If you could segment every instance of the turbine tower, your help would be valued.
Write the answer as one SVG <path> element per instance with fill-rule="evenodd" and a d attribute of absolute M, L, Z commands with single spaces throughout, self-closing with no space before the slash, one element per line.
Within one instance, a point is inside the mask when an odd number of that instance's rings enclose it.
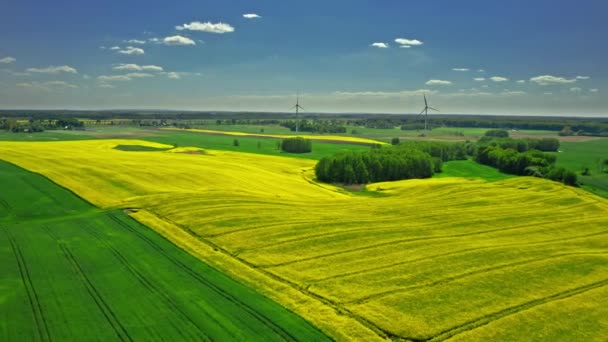
<path fill-rule="evenodd" d="M 299 94 L 297 95 L 296 104 L 290 109 L 294 109 L 295 107 L 296 113 L 296 128 L 295 132 L 298 133 L 298 117 L 299 109 L 305 109 L 299 105 Z"/>
<path fill-rule="evenodd" d="M 428 106 L 428 101 L 427 103 L 426 95 L 423 93 L 424 100 L 425 106 L 421 112 L 420 112 L 419 116 L 423 114 L 424 112 L 424 124 L 425 122 L 424 129 L 424 133 L 426 137 L 426 135 L 428 124 L 428 111 L 429 109 L 432 110 L 439 112 L 440 111 L 436 109 Z"/>

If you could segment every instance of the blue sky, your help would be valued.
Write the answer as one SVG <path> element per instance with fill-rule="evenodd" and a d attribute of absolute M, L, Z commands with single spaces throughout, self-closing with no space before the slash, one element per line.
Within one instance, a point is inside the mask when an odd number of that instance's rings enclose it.
<path fill-rule="evenodd" d="M 87 109 L 139 108 L 154 109 L 284 111 L 290 109 L 298 91 L 307 112 L 349 112 L 416 113 L 422 108 L 422 93 L 426 93 L 434 106 L 446 113 L 607 116 L 608 66 L 607 22 L 608 2 L 602 0 L 560 1 L 359 1 L 251 1 L 50 1 L 4 0 L 0 12 L 0 108 L 54 108 Z"/>

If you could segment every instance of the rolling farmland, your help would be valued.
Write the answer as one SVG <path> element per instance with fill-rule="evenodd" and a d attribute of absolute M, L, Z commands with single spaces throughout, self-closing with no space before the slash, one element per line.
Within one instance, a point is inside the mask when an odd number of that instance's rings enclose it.
<path fill-rule="evenodd" d="M 608 275 L 608 201 L 581 190 L 534 178 L 495 179 L 494 183 L 476 179 L 448 178 L 379 183 L 368 186 L 383 196 L 355 196 L 332 186 L 316 183 L 311 176 L 315 161 L 209 150 L 199 154 L 164 151 L 121 151 L 113 148 L 119 145 L 137 145 L 167 149 L 172 146 L 133 140 L 104 140 L 72 142 L 0 143 L 1 158 L 47 177 L 106 210 L 133 208 L 139 211 L 130 215 L 202 260 L 245 282 L 310 321 L 335 339 L 399 338 L 416 340 L 475 339 L 572 339 L 601 340 L 608 329 L 606 316 Z"/>
<path fill-rule="evenodd" d="M 5 340 L 192 340 L 260 340 L 327 339 L 321 332 L 294 314 L 189 255 L 149 229 L 130 218 L 120 210 L 100 210 L 43 177 L 0 161 L 0 258 L 2 265 L 0 288 L 0 339 Z"/>

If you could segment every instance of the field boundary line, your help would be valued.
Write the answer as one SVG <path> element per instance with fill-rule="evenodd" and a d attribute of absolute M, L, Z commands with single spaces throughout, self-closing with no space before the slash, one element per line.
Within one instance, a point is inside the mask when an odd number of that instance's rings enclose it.
<path fill-rule="evenodd" d="M 280 326 L 276 325 L 273 321 L 264 315 L 258 312 L 248 304 L 243 302 L 215 284 L 206 279 L 181 261 L 170 255 L 161 247 L 145 235 L 118 218 L 109 212 L 108 216 L 126 230 L 133 232 L 138 237 L 164 256 L 175 265 L 182 269 L 194 279 L 205 285 L 208 288 L 226 299 L 250 314 L 253 317 L 257 319 L 263 324 L 283 338 L 287 340 L 297 340 L 294 336 Z"/>
<path fill-rule="evenodd" d="M 341 307 L 330 305 L 325 298 L 312 294 L 302 292 L 302 288 L 279 277 L 267 271 L 259 269 L 254 265 L 248 264 L 231 255 L 225 250 L 213 243 L 191 233 L 185 228 L 165 218 L 159 216 L 155 213 L 144 210 L 139 211 L 130 216 L 154 230 L 167 239 L 190 254 L 212 266 L 227 275 L 251 287 L 261 294 L 278 303 L 286 309 L 295 313 L 311 323 L 317 328 L 333 339 L 346 340 L 355 338 L 367 340 L 384 340 L 389 337 L 400 338 L 382 331 L 372 324 L 362 322 L 351 315 L 350 312 Z"/>

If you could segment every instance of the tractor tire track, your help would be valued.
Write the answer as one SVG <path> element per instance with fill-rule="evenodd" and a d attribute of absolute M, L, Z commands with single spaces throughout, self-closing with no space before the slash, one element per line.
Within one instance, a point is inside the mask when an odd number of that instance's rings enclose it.
<path fill-rule="evenodd" d="M 525 303 L 504 309 L 482 317 L 468 321 L 463 324 L 442 331 L 436 335 L 426 338 L 411 338 L 412 340 L 423 341 L 443 341 L 459 334 L 476 329 L 482 326 L 489 324 L 502 318 L 528 310 L 534 307 L 575 296 L 608 285 L 608 278 L 600 281 L 557 293 L 550 296 L 544 297 L 529 301 Z"/>
<path fill-rule="evenodd" d="M 308 284 L 312 285 L 326 281 L 336 279 L 359 275 L 392 268 L 409 264 L 427 261 L 442 257 L 460 255 L 475 251 L 498 249 L 512 247 L 528 246 L 565 242 L 580 239 L 608 234 L 608 230 L 599 232 L 565 238 L 545 240 L 522 243 L 515 243 L 499 245 L 469 248 L 437 254 L 430 256 L 413 259 L 405 261 L 397 262 L 386 265 L 355 271 L 314 279 L 309 281 Z"/>
<path fill-rule="evenodd" d="M 10 243 L 12 251 L 15 256 L 20 274 L 30 305 L 33 314 L 38 335 L 41 341 L 52 341 L 51 334 L 50 334 L 40 302 L 38 294 L 31 279 L 29 269 L 26 263 L 21 250 L 18 244 L 15 240 L 13 236 L 9 233 L 8 229 L 3 227 L 3 229 Z"/>
<path fill-rule="evenodd" d="M 377 293 L 356 299 L 352 301 L 342 302 L 347 305 L 354 304 L 361 304 L 390 295 L 400 293 L 442 285 L 469 277 L 494 271 L 517 267 L 559 258 L 572 256 L 595 255 L 606 255 L 608 252 L 575 252 L 571 253 L 562 253 L 539 258 L 533 258 L 525 260 L 488 267 L 451 276 L 450 276 L 425 283 Z"/>
<path fill-rule="evenodd" d="M 151 293 L 161 298 L 162 301 L 178 316 L 182 318 L 196 328 L 198 333 L 194 338 L 198 340 L 201 339 L 205 341 L 212 341 L 211 337 L 206 335 L 203 328 L 198 325 L 188 314 L 184 312 L 178 304 L 172 298 L 159 288 L 129 262 L 129 260 L 112 245 L 97 231 L 93 229 L 89 226 L 85 226 L 85 230 L 98 241 L 106 247 L 116 257 L 120 264 L 124 266 L 127 271 L 147 290 Z M 170 323 L 183 338 L 187 338 L 182 334 L 182 328 L 175 326 L 171 321 Z M 219 326 L 221 326 L 220 322 L 216 321 L 211 317 L 209 317 L 213 322 Z"/>
<path fill-rule="evenodd" d="M 480 235 L 504 231 L 524 229 L 530 226 L 529 222 L 524 224 L 507 227 L 483 230 L 465 233 L 444 235 L 425 237 L 418 237 L 392 240 L 370 245 L 323 254 L 274 264 L 257 265 L 261 268 L 271 268 L 285 266 L 317 259 L 321 259 L 327 257 L 356 252 L 373 249 L 386 246 L 415 241 L 423 241 L 443 239 L 449 239 L 476 235 Z M 560 223 L 566 223 L 571 222 L 575 223 L 580 221 L 580 218 L 571 218 L 573 219 L 560 221 Z M 605 219 L 605 216 L 599 216 L 595 217 L 587 218 L 587 220 L 592 219 Z M 555 222 L 548 222 L 542 226 L 553 224 Z"/>
<path fill-rule="evenodd" d="M 208 288 L 219 296 L 232 303 L 249 314 L 278 335 L 285 340 L 292 341 L 296 341 L 297 337 L 276 324 L 269 318 L 258 312 L 253 308 L 203 277 L 187 265 L 169 254 L 148 237 L 141 232 L 130 226 L 112 214 L 108 214 L 109 217 L 124 229 L 134 234 L 151 247 L 170 261 L 177 267 L 185 272 L 200 283 Z"/>
<path fill-rule="evenodd" d="M 118 319 L 112 309 L 105 301 L 86 274 L 71 252 L 63 242 L 58 241 L 58 245 L 66 258 L 72 266 L 75 272 L 81 279 L 87 291 L 98 307 L 117 336 L 122 341 L 133 341 L 128 332 Z"/>

